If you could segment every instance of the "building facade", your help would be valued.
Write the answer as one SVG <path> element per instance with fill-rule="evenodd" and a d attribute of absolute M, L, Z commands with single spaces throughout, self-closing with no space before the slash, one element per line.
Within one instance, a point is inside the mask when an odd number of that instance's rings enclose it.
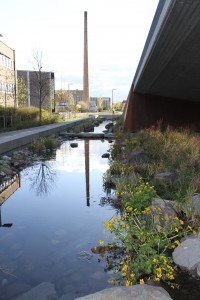
<path fill-rule="evenodd" d="M 0 40 L 0 106 L 6 107 L 10 106 L 14 106 L 17 107 L 16 88 L 16 79 L 15 58 L 15 50 L 12 49 L 2 42 Z"/>
<path fill-rule="evenodd" d="M 55 80 L 54 73 L 52 72 L 41 72 L 25 70 L 17 70 L 17 80 L 22 79 L 26 87 L 27 91 L 27 99 L 25 105 L 26 106 L 31 106 L 40 107 L 40 100 L 42 103 L 42 108 L 51 111 L 54 109 L 54 102 L 55 84 Z M 17 96 L 20 97 L 20 95 Z"/>

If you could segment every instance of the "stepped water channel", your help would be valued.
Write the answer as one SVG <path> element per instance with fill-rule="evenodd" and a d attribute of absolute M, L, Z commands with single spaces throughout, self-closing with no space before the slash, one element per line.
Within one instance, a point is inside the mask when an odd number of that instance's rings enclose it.
<path fill-rule="evenodd" d="M 0 250 L 0 266 L 5 271 L 0 273 L 0 300 L 8 300 L 15 299 L 24 293 L 45 282 L 49 282 L 54 285 L 58 298 L 62 297 L 70 300 L 111 286 L 108 281 L 112 274 L 104 271 L 104 266 L 98 262 L 98 257 L 91 252 L 91 248 L 98 245 L 98 239 L 104 239 L 102 220 L 110 220 L 114 213 L 114 209 L 109 206 L 101 206 L 101 198 L 106 196 L 103 186 L 103 175 L 108 168 L 108 158 L 102 158 L 102 154 L 108 151 L 110 145 L 107 140 L 90 140 L 78 139 L 78 148 L 72 148 L 69 140 L 63 141 L 61 145 L 57 150 L 54 158 L 50 160 L 36 163 L 32 166 L 21 171 L 17 186 L 14 193 L 1 205 Z M 105 122 L 95 129 L 95 132 L 100 132 L 105 129 Z M 7 223 L 10 226 L 2 226 Z"/>

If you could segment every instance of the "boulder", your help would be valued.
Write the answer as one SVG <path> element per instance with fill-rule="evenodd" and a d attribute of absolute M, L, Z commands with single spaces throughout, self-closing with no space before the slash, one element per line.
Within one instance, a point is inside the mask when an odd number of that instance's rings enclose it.
<path fill-rule="evenodd" d="M 166 200 L 159 198 L 153 198 L 152 201 L 152 205 L 151 203 L 150 209 L 154 215 L 154 219 L 157 229 L 163 229 L 172 221 L 174 221 L 174 219 L 177 215 L 176 208 L 177 205 L 175 201 Z"/>
<path fill-rule="evenodd" d="M 86 296 L 74 299 L 77 300 L 108 300 L 106 299 L 113 300 L 150 300 L 148 299 L 155 300 L 168 300 L 172 299 L 169 295 L 163 288 L 159 287 L 143 284 L 141 285 L 137 285 L 125 287 L 124 286 L 120 287 L 116 287 L 105 289 L 96 293 Z"/>
<path fill-rule="evenodd" d="M 58 299 L 57 292 L 56 294 L 55 288 L 53 284 L 49 282 L 43 282 L 20 296 L 14 299 L 17 300 L 54 300 Z"/>
<path fill-rule="evenodd" d="M 137 162 L 146 162 L 148 159 L 147 155 L 145 154 L 143 150 L 139 149 L 134 149 L 128 156 L 126 160 L 127 161 L 123 161 L 126 163 L 130 163 L 130 164 L 132 163 L 133 164 Z"/>
<path fill-rule="evenodd" d="M 110 154 L 108 153 L 104 153 L 103 155 L 102 153 L 102 158 L 109 158 Z"/>
<path fill-rule="evenodd" d="M 78 147 L 78 143 L 70 143 L 70 146 L 73 148 Z"/>
<path fill-rule="evenodd" d="M 188 208 L 192 211 L 190 212 L 194 212 L 194 214 L 200 216 L 200 194 L 198 194 L 194 196 L 189 199 L 188 204 Z"/>
<path fill-rule="evenodd" d="M 182 269 L 189 272 L 191 274 L 196 276 L 196 275 L 200 276 L 200 233 L 197 234 L 199 235 L 195 235 L 187 237 L 178 247 L 176 247 L 172 254 L 173 259 L 176 264 Z"/>
<path fill-rule="evenodd" d="M 159 173 L 155 175 L 154 179 L 157 185 L 158 184 L 173 184 L 175 182 L 176 178 L 176 174 L 169 172 L 161 172 L 163 173 Z"/>

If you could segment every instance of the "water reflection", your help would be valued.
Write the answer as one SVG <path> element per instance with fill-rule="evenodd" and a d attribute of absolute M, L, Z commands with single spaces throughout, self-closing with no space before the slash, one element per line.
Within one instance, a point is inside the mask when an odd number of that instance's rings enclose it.
<path fill-rule="evenodd" d="M 5 227 L 9 228 L 12 227 L 13 224 L 11 223 L 5 223 L 3 224 L 2 220 L 1 207 L 6 200 L 13 194 L 15 193 L 15 192 L 20 186 L 21 181 L 20 180 L 20 174 L 17 174 L 10 179 L 10 180 L 3 182 L 0 186 L 0 227 Z"/>
<path fill-rule="evenodd" d="M 52 168 L 51 165 L 43 162 L 41 162 L 34 175 L 35 176 L 31 178 L 32 184 L 31 182 L 30 188 L 35 190 L 37 196 L 47 196 L 53 187 L 55 183 L 55 179 L 56 173 Z"/>
<path fill-rule="evenodd" d="M 4 223 L 3 225 L 2 221 L 1 210 L 1 205 L 0 207 L 0 227 L 7 227 L 8 228 L 12 227 L 13 224 L 11 223 Z"/>
<path fill-rule="evenodd" d="M 90 206 L 90 181 L 89 164 L 89 139 L 85 139 L 84 141 L 85 153 L 85 168 L 86 184 L 86 202 L 87 206 Z"/>
<path fill-rule="evenodd" d="M 107 221 L 113 216 L 114 212 L 110 206 L 99 206 L 99 200 L 106 195 L 104 190 L 102 177 L 108 167 L 108 160 L 101 157 L 109 148 L 107 141 L 103 143 L 99 140 L 78 140 L 78 147 L 71 149 L 69 141 L 64 141 L 57 150 L 55 159 L 51 159 L 44 164 L 39 163 L 26 169 L 21 172 L 21 186 L 2 207 L 3 224 L 11 221 L 14 225 L 8 230 L 1 228 L 0 232 L 1 256 L 0 266 L 4 265 L 8 266 L 9 272 L 17 277 L 8 276 L 0 272 L 0 299 L 13 300 L 23 293 L 22 286 L 29 290 L 44 282 L 50 282 L 54 285 L 59 298 L 71 300 L 111 286 L 106 282 L 114 276 L 110 272 L 104 272 L 103 265 L 98 263 L 98 257 L 89 250 L 98 244 L 98 240 L 104 239 L 102 220 Z M 38 190 L 42 190 L 43 198 L 35 196 Z M 44 195 L 44 191 L 48 191 L 48 196 Z"/>

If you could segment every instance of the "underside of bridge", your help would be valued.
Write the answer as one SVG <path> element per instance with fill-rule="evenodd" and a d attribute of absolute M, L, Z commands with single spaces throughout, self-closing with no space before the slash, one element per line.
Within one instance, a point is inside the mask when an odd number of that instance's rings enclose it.
<path fill-rule="evenodd" d="M 191 127 L 196 130 L 200 130 L 200 0 L 195 0 L 191 1 L 185 0 L 160 0 L 147 38 L 146 42 L 129 94 L 127 101 L 127 105 L 124 112 L 124 130 L 134 131 L 156 125 L 161 122 L 165 126 L 170 125 L 176 127 L 178 126 Z"/>

